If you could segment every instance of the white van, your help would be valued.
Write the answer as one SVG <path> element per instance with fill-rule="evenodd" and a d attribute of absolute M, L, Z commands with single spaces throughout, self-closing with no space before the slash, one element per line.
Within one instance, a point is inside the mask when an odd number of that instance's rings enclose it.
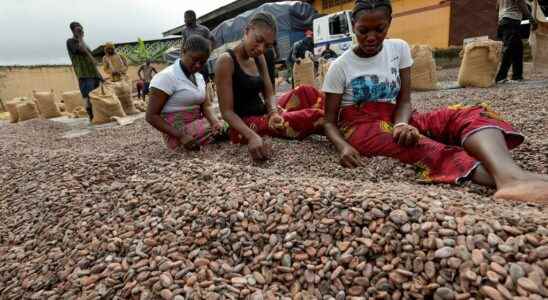
<path fill-rule="evenodd" d="M 351 48 L 354 42 L 355 38 L 352 28 L 351 15 L 351 11 L 342 11 L 315 19 L 313 24 L 314 38 L 314 55 L 319 56 L 326 48 L 329 43 L 331 49 L 338 55 Z"/>

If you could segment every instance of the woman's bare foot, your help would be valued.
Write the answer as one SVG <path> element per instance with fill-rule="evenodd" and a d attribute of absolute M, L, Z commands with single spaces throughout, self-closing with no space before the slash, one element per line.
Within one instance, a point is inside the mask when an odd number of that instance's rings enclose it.
<path fill-rule="evenodd" d="M 509 200 L 527 203 L 536 204 L 548 205 L 548 181 L 541 180 L 537 178 L 537 180 L 521 181 L 517 181 L 513 183 L 510 183 L 500 188 L 494 195 L 495 199 L 502 200 Z"/>

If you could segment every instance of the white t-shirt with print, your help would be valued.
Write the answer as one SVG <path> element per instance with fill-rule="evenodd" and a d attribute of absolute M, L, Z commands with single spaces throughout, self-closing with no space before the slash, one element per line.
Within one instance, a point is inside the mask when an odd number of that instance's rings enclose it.
<path fill-rule="evenodd" d="M 343 94 L 341 107 L 362 104 L 368 102 L 382 102 L 395 103 L 400 91 L 401 84 L 399 70 L 413 66 L 413 62 L 409 45 L 405 41 L 398 39 L 386 39 L 383 43 L 383 48 L 377 55 L 367 58 L 362 58 L 356 55 L 351 48 L 344 53 L 332 63 L 326 75 L 322 89 L 325 93 Z"/>
<path fill-rule="evenodd" d="M 162 110 L 162 113 L 169 113 L 183 111 L 191 107 L 198 106 L 204 103 L 206 98 L 206 85 L 203 76 L 199 73 L 195 73 L 196 85 L 185 75 L 181 67 L 178 59 L 170 66 L 155 75 L 151 81 L 150 87 L 158 89 L 166 93 L 169 97 L 167 102 Z"/>

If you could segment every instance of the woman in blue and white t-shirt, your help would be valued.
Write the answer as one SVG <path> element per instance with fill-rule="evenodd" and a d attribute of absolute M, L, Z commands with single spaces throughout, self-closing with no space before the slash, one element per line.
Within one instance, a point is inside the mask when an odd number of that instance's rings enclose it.
<path fill-rule="evenodd" d="M 194 35 L 186 39 L 182 49 L 181 57 L 172 65 L 155 75 L 150 84 L 151 94 L 145 119 L 154 127 L 163 133 L 165 142 L 169 148 L 175 150 L 181 146 L 188 150 L 197 150 L 202 145 L 208 144 L 227 136 L 228 125 L 224 122 L 217 119 L 212 110 L 211 99 L 207 99 L 206 84 L 203 77 L 199 72 L 207 61 L 211 50 L 209 41 L 201 36 Z"/>
<path fill-rule="evenodd" d="M 360 155 L 369 156 L 387 156 L 417 166 L 423 179 L 430 182 L 447 183 L 458 183 L 470 179 L 477 183 L 497 187 L 496 198 L 548 204 L 548 177 L 523 171 L 513 160 L 508 150 L 518 146 L 525 139 L 513 127 L 484 105 L 472 106 L 459 105 L 426 113 L 413 112 L 410 98 L 410 70 L 413 63 L 408 44 L 402 40 L 386 38 L 392 19 L 392 7 L 389 0 L 358 0 L 355 5 L 352 16 L 358 45 L 346 52 L 332 63 L 324 81 L 323 90 L 326 94 L 326 134 L 341 153 L 341 164 L 347 167 L 357 167 L 363 165 Z"/>

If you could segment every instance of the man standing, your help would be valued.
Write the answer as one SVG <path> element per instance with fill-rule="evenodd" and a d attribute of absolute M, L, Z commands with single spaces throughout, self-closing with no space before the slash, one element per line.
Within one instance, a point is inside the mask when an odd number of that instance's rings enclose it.
<path fill-rule="evenodd" d="M 105 52 L 105 56 L 103 58 L 103 68 L 106 73 L 110 75 L 113 82 L 119 81 L 127 77 L 128 64 L 125 57 L 116 53 L 113 43 L 106 43 L 104 47 Z"/>
<path fill-rule="evenodd" d="M 151 64 L 151 60 L 147 59 L 145 64 L 144 64 L 139 68 L 138 72 L 138 76 L 141 82 L 143 82 L 142 93 L 139 93 L 142 95 L 142 99 L 145 100 L 146 96 L 149 92 L 149 89 L 150 83 L 153 77 L 157 72 L 157 71 Z"/>
<path fill-rule="evenodd" d="M 498 36 L 503 42 L 503 54 L 501 66 L 496 78 L 496 83 L 503 83 L 507 81 L 508 71 L 512 65 L 512 80 L 519 81 L 523 80 L 523 44 L 520 32 L 521 21 L 525 18 L 530 20 L 533 31 L 536 29 L 536 24 L 534 19 L 530 12 L 525 0 L 498 0 L 497 4 L 499 12 L 499 19 Z"/>
<path fill-rule="evenodd" d="M 211 46 L 213 50 L 214 46 L 215 41 L 213 36 L 208 28 L 200 24 L 197 24 L 196 13 L 192 10 L 187 10 L 184 14 L 184 18 L 185 26 L 182 32 L 182 37 L 183 43 L 192 35 L 199 35 L 211 41 Z"/>
<path fill-rule="evenodd" d="M 187 10 L 184 14 L 184 18 L 185 26 L 182 32 L 182 41 L 183 45 L 186 40 L 192 35 L 199 35 L 207 39 L 211 42 L 211 49 L 213 50 L 215 47 L 215 40 L 209 29 L 201 24 L 197 24 L 196 13 L 192 10 Z M 209 73 L 207 69 L 207 65 L 205 65 L 200 73 L 202 74 L 207 84 L 209 81 Z"/>
<path fill-rule="evenodd" d="M 326 49 L 321 53 L 321 57 L 328 61 L 332 59 L 334 59 L 338 57 L 336 53 L 336 52 L 331 49 L 330 48 L 330 43 L 326 44 Z"/>
<path fill-rule="evenodd" d="M 305 58 L 307 52 L 314 53 L 314 48 L 313 33 L 310 29 L 305 32 L 305 38 L 295 43 L 292 48 L 291 53 L 291 58 L 292 64 L 296 63 L 299 64 L 301 60 Z"/>
<path fill-rule="evenodd" d="M 71 22 L 70 27 L 74 37 L 68 39 L 66 43 L 68 52 L 76 75 L 77 76 L 81 93 L 86 102 L 86 110 L 91 121 L 93 117 L 92 106 L 89 97 L 89 93 L 98 87 L 103 79 L 96 66 L 96 63 L 91 51 L 84 41 L 84 31 L 82 25 L 77 22 Z"/>
<path fill-rule="evenodd" d="M 288 80 L 294 88 L 293 73 L 293 67 L 295 63 L 300 65 L 301 60 L 305 58 L 307 52 L 314 53 L 314 48 L 313 33 L 310 29 L 305 32 L 305 38 L 295 43 L 292 47 L 289 55 L 287 59 L 288 71 L 288 76 L 291 80 Z"/>

